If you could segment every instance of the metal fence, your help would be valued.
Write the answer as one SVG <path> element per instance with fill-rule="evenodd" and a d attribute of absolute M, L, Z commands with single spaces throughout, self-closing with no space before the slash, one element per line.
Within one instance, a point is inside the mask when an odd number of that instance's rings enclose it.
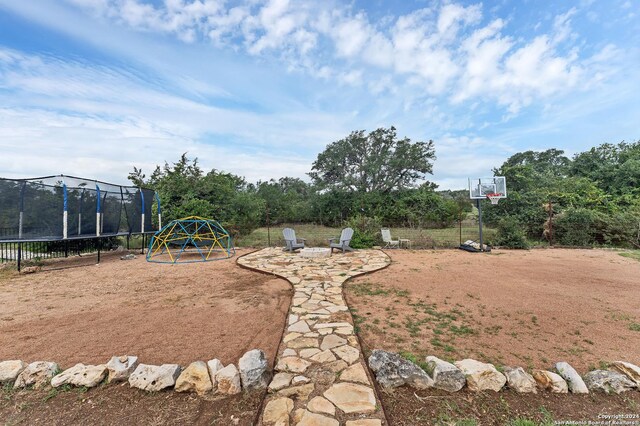
<path fill-rule="evenodd" d="M 81 256 L 95 256 L 95 261 L 99 262 L 101 254 L 119 248 L 135 251 L 144 251 L 152 233 L 134 234 L 127 236 L 95 238 L 47 241 L 13 242 L 0 242 L 0 264 L 13 263 L 17 265 L 18 270 L 25 264 L 29 265 L 33 264 L 38 265 L 52 259 L 71 258 Z"/>

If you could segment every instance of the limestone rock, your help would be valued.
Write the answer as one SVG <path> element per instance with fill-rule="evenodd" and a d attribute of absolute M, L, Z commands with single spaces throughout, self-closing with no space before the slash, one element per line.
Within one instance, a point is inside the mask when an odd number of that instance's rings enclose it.
<path fill-rule="evenodd" d="M 289 326 L 287 330 L 289 332 L 307 333 L 311 331 L 308 325 L 304 320 L 301 320 Z"/>
<path fill-rule="evenodd" d="M 507 381 L 507 386 L 512 389 L 519 393 L 537 393 L 536 380 L 521 367 L 505 367 L 505 374 Z"/>
<path fill-rule="evenodd" d="M 372 388 L 366 386 L 350 383 L 342 382 L 333 385 L 322 395 L 347 414 L 352 413 L 363 413 L 375 411 L 376 407 L 376 399 Z"/>
<path fill-rule="evenodd" d="M 292 384 L 296 385 L 299 384 L 305 384 L 310 382 L 310 380 L 309 378 L 302 375 L 296 375 L 292 380 Z"/>
<path fill-rule="evenodd" d="M 292 333 L 288 333 L 283 339 L 283 343 L 287 343 L 298 338 L 299 337 L 303 335 L 301 333 L 293 332 Z"/>
<path fill-rule="evenodd" d="M 278 371 L 290 372 L 299 373 L 303 373 L 311 364 L 310 362 L 297 357 L 284 357 L 279 359 L 277 364 L 275 368 Z"/>
<path fill-rule="evenodd" d="M 369 378 L 364 368 L 361 363 L 356 363 L 344 370 L 340 375 L 340 381 L 348 381 L 355 382 L 363 384 L 369 384 Z"/>
<path fill-rule="evenodd" d="M 282 372 L 275 374 L 271 382 L 268 387 L 270 392 L 274 392 L 289 386 L 291 382 L 294 375 L 290 373 Z"/>
<path fill-rule="evenodd" d="M 217 392 L 222 394 L 226 394 L 230 395 L 240 393 L 241 391 L 241 382 L 240 375 L 237 369 L 234 364 L 230 364 L 225 367 L 221 369 L 216 372 Z"/>
<path fill-rule="evenodd" d="M 282 397 L 268 401 L 263 412 L 262 424 L 265 426 L 289 426 L 289 415 L 294 406 L 294 402 L 290 398 Z"/>
<path fill-rule="evenodd" d="M 299 409 L 295 409 L 292 414 L 293 423 L 296 425 L 300 422 L 302 418 L 307 411 L 303 408 L 297 408 Z"/>
<path fill-rule="evenodd" d="M 297 352 L 293 349 L 290 349 L 288 348 L 284 350 L 282 354 L 283 357 L 292 356 L 297 356 Z"/>
<path fill-rule="evenodd" d="M 128 381 L 131 387 L 135 387 L 143 390 L 152 391 L 158 391 L 175 385 L 175 382 L 180 373 L 180 366 L 176 364 L 164 364 L 159 366 L 153 365 L 140 364 L 129 377 Z"/>
<path fill-rule="evenodd" d="M 107 381 L 110 383 L 113 382 L 126 381 L 138 365 L 138 357 L 125 355 L 123 356 L 113 356 L 106 365 L 108 372 L 108 377 Z"/>
<path fill-rule="evenodd" d="M 340 337 L 335 334 L 329 334 L 323 338 L 320 348 L 321 349 L 323 350 L 330 349 L 347 344 L 347 341 L 341 337 Z"/>
<path fill-rule="evenodd" d="M 8 360 L 0 362 L 0 384 L 2 383 L 9 382 L 13 383 L 21 372 L 27 367 L 26 363 L 20 360 Z"/>
<path fill-rule="evenodd" d="M 106 365 L 86 365 L 79 363 L 72 367 L 66 370 L 52 378 L 51 383 L 52 387 L 58 387 L 64 384 L 70 384 L 76 386 L 83 386 L 89 388 L 97 386 L 105 377 L 107 373 L 107 369 Z"/>
<path fill-rule="evenodd" d="M 601 391 L 607 393 L 614 393 L 619 394 L 637 387 L 637 385 L 626 376 L 618 372 L 602 370 L 593 370 L 584 375 L 584 382 L 590 391 Z"/>
<path fill-rule="evenodd" d="M 345 361 L 341 360 L 337 360 L 326 364 L 323 364 L 323 369 L 332 371 L 334 373 L 338 373 L 348 367 L 347 363 Z"/>
<path fill-rule="evenodd" d="M 559 375 L 555 373 L 543 370 L 533 370 L 532 374 L 534 378 L 538 384 L 542 389 L 547 389 L 554 393 L 568 393 L 568 387 L 566 381 Z"/>
<path fill-rule="evenodd" d="M 308 348 L 300 350 L 300 357 L 308 359 L 317 354 L 321 352 L 320 349 L 316 348 Z M 283 353 L 283 357 L 286 356 Z"/>
<path fill-rule="evenodd" d="M 348 345 L 344 345 L 333 349 L 333 352 L 339 357 L 349 364 L 352 364 L 359 359 L 360 355 L 360 350 Z"/>
<path fill-rule="evenodd" d="M 268 363 L 265 353 L 261 350 L 255 349 L 245 353 L 239 360 L 239 368 L 243 387 L 245 390 L 262 389 L 267 387 L 271 378 L 271 374 L 269 370 Z"/>
<path fill-rule="evenodd" d="M 187 368 L 182 371 L 176 382 L 175 387 L 175 392 L 188 392 L 195 391 L 198 395 L 202 395 L 212 390 L 213 387 L 206 362 L 201 361 L 197 361 L 191 363 Z"/>
<path fill-rule="evenodd" d="M 308 384 L 300 385 L 287 388 L 278 391 L 278 396 L 290 397 L 300 401 L 306 401 L 309 397 L 310 394 L 315 390 L 315 386 L 312 382 Z"/>
<path fill-rule="evenodd" d="M 305 410 L 300 420 L 297 424 L 297 426 L 339 426 L 339 422 L 335 419 L 324 416 L 320 414 L 310 412 Z"/>
<path fill-rule="evenodd" d="M 224 367 L 222 363 L 217 359 L 214 359 L 207 361 L 207 366 L 212 383 L 212 391 L 216 393 L 217 387 L 216 373 Z"/>
<path fill-rule="evenodd" d="M 464 373 L 469 390 L 474 391 L 492 390 L 497 392 L 506 384 L 506 377 L 495 368 L 492 364 L 484 363 L 471 359 L 465 359 L 460 361 L 456 361 L 454 365 L 460 369 Z"/>
<path fill-rule="evenodd" d="M 380 419 L 359 419 L 357 420 L 351 420 L 346 422 L 345 426 L 382 426 L 382 423 Z"/>
<path fill-rule="evenodd" d="M 316 396 L 307 403 L 307 409 L 315 413 L 328 414 L 334 417 L 335 413 L 335 406 L 330 402 L 326 399 L 320 396 Z"/>
<path fill-rule="evenodd" d="M 18 375 L 14 384 L 14 388 L 19 388 L 33 385 L 36 390 L 48 384 L 51 379 L 59 368 L 57 364 L 53 362 L 38 361 L 29 364 Z"/>
<path fill-rule="evenodd" d="M 313 348 L 318 348 L 318 339 L 310 337 L 299 337 L 294 339 L 293 339 L 287 343 L 287 347 L 292 349 Z"/>
<path fill-rule="evenodd" d="M 640 388 L 640 367 L 630 363 L 622 361 L 614 361 L 611 366 L 615 370 L 625 375 L 632 381 Z"/>
<path fill-rule="evenodd" d="M 433 387 L 450 392 L 456 392 L 463 388 L 466 383 L 466 379 L 464 373 L 454 365 L 450 363 L 433 356 L 427 356 L 425 360 L 427 364 L 427 372 L 434 382 Z"/>
<path fill-rule="evenodd" d="M 331 350 L 327 349 L 314 355 L 309 358 L 312 361 L 320 363 L 326 363 L 334 361 L 337 359 Z"/>
<path fill-rule="evenodd" d="M 589 393 L 588 389 L 583 380 L 574 368 L 566 362 L 557 362 L 555 367 L 561 377 L 567 382 L 568 388 L 572 393 L 584 394 Z"/>
<path fill-rule="evenodd" d="M 376 376 L 376 380 L 384 387 L 389 388 L 399 387 L 405 384 L 420 389 L 424 389 L 433 386 L 433 380 L 421 368 L 397 354 L 376 349 L 372 353 L 369 358 L 369 366 Z"/>

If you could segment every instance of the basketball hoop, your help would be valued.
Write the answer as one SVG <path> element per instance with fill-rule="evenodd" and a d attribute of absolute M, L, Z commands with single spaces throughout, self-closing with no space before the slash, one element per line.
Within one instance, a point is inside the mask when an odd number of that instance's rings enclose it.
<path fill-rule="evenodd" d="M 486 194 L 486 196 L 490 201 L 492 205 L 497 205 L 500 199 L 501 197 L 502 199 L 502 194 L 498 193 L 489 193 L 491 194 Z"/>

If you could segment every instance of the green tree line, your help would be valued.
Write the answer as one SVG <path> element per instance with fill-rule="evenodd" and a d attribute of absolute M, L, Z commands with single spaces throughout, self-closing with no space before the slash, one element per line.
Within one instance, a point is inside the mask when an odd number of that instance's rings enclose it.
<path fill-rule="evenodd" d="M 545 241 L 554 244 L 576 246 L 607 245 L 640 249 L 640 140 L 633 143 L 603 144 L 569 158 L 562 150 L 552 149 L 541 152 L 527 151 L 513 155 L 499 167 L 494 169 L 494 174 L 507 177 L 508 197 L 497 205 L 487 207 L 485 217 L 488 223 L 501 226 L 502 230 L 498 243 L 509 245 L 526 246 L 532 241 Z"/>
<path fill-rule="evenodd" d="M 185 152 L 175 163 L 158 166 L 149 177 L 136 167 L 128 178 L 136 185 L 144 185 L 157 190 L 163 203 L 163 216 L 168 220 L 193 215 L 216 218 L 236 235 L 244 235 L 261 226 L 288 223 L 311 223 L 333 226 L 367 224 L 371 231 L 381 226 L 425 228 L 446 228 L 465 218 L 472 209 L 467 190 L 441 191 L 428 179 L 436 159 L 433 141 L 422 142 L 398 137 L 394 127 L 377 129 L 369 133 L 358 131 L 330 144 L 318 155 L 309 172 L 310 181 L 290 177 L 250 183 L 243 177 L 217 170 L 203 171 L 196 158 L 190 160 Z M 484 217 L 487 224 L 498 227 L 500 232 L 495 243 L 515 247 L 526 247 L 532 242 L 551 241 L 557 244 L 574 245 L 604 244 L 633 247 L 640 245 L 640 142 L 604 144 L 568 158 L 562 150 L 552 149 L 542 152 L 527 151 L 515 154 L 493 172 L 506 177 L 509 197 L 495 206 L 484 203 Z"/>

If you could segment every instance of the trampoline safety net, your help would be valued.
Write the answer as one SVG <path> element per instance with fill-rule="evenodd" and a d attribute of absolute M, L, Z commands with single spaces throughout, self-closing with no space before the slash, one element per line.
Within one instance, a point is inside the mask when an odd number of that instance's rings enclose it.
<path fill-rule="evenodd" d="M 161 210 L 159 197 L 153 190 L 129 186 L 121 186 L 94 180 L 60 175 L 26 179 L 8 179 L 0 178 L 0 242 L 21 241 L 45 241 L 113 236 L 154 232 L 161 226 Z"/>

